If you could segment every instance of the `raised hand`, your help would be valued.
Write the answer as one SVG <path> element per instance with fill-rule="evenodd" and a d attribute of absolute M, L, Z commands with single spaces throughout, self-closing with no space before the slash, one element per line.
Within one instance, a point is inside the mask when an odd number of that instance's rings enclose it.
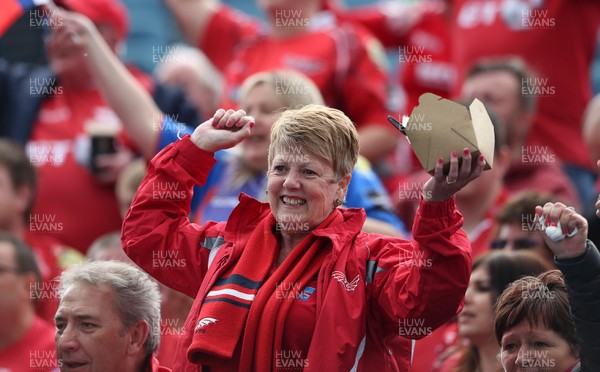
<path fill-rule="evenodd" d="M 212 152 L 233 147 L 249 136 L 256 120 L 252 117 L 246 115 L 245 111 L 241 110 L 236 111 L 230 110 L 219 109 L 212 118 L 204 122 L 196 128 L 191 136 L 191 140 L 201 149 Z"/>
<path fill-rule="evenodd" d="M 540 231 L 546 243 L 553 252 L 556 258 L 566 258 L 577 257 L 585 252 L 586 243 L 588 228 L 588 224 L 586 219 L 571 208 L 561 203 L 547 203 L 543 206 L 536 206 L 535 213 L 538 222 L 542 219 L 546 227 L 551 226 L 557 226 L 559 222 L 563 234 L 569 234 L 577 228 L 577 232 L 571 237 L 567 237 L 561 240 L 555 241 L 548 237 L 545 232 Z"/>
<path fill-rule="evenodd" d="M 53 36 L 53 42 L 58 44 L 65 45 L 71 44 L 71 47 L 77 47 L 85 52 L 89 41 L 87 38 L 93 33 L 97 33 L 96 28 L 92 21 L 85 16 L 81 14 L 56 7 L 53 7 L 51 12 L 53 23 L 57 26 L 52 28 Z"/>
<path fill-rule="evenodd" d="M 472 157 L 469 149 L 465 148 L 462 154 L 462 162 L 459 168 L 458 154 L 454 151 L 451 155 L 449 174 L 444 178 L 443 171 L 443 160 L 439 157 L 434 172 L 434 176 L 425 183 L 422 195 L 424 200 L 429 201 L 442 201 L 450 199 L 453 195 L 473 180 L 480 176 L 485 165 L 485 160 L 482 154 L 477 158 L 477 163 L 472 166 Z"/>

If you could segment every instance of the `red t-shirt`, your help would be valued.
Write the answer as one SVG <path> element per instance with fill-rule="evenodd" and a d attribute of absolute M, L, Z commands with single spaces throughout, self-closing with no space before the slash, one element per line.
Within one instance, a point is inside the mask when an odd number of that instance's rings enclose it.
<path fill-rule="evenodd" d="M 524 59 L 536 73 L 538 80 L 530 80 L 531 87 L 523 94 L 535 94 L 538 98 L 537 113 L 528 143 L 547 145 L 566 163 L 592 167 L 582 136 L 582 118 L 584 110 L 591 97 L 590 66 L 595 51 L 598 26 L 600 22 L 600 6 L 596 0 L 556 0 L 522 1 L 506 0 L 454 0 L 453 5 L 453 23 L 452 36 L 455 59 L 459 73 L 458 88 L 465 73 L 472 64 L 482 57 L 516 55 Z"/>
<path fill-rule="evenodd" d="M 105 102 L 98 90 L 94 89 L 74 91 L 61 86 L 56 94 L 43 100 L 26 147 L 28 155 L 38 174 L 38 188 L 34 208 L 29 220 L 29 229 L 32 234 L 51 237 L 57 240 L 63 245 L 75 248 L 84 254 L 93 241 L 101 235 L 120 229 L 122 222 L 114 189 L 114 184 L 103 184 L 92 174 L 89 166 L 90 158 L 90 137 L 84 130 L 86 123 L 90 120 L 116 125 L 120 125 L 118 118 Z M 150 90 L 147 79 L 138 74 L 137 79 Z M 129 143 L 122 137 L 116 138 L 125 145 Z"/>
<path fill-rule="evenodd" d="M 283 39 L 275 39 L 259 31 L 258 23 L 223 5 L 209 22 L 199 46 L 209 58 L 224 73 L 226 84 L 223 100 L 224 107 L 236 107 L 237 91 L 244 79 L 254 73 L 276 69 L 291 69 L 299 71 L 311 79 L 318 87 L 327 105 L 342 109 L 359 126 L 366 124 L 374 124 L 386 125 L 386 115 L 387 79 L 385 74 L 377 64 L 374 50 L 378 42 L 374 38 L 366 39 L 366 34 L 357 31 L 347 24 L 336 24 L 335 18 L 322 12 L 311 20 L 296 19 L 301 22 L 310 22 L 312 28 L 309 32 Z M 288 23 L 297 18 L 288 18 Z"/>
<path fill-rule="evenodd" d="M 29 329 L 22 338 L 15 343 L 4 349 L 0 349 L 0 371 L 17 372 L 30 371 L 43 372 L 58 371 L 58 363 L 56 359 L 54 336 L 54 327 L 38 317 L 35 317 L 33 322 Z"/>
<path fill-rule="evenodd" d="M 84 124 L 89 118 L 101 121 L 117 121 L 116 116 L 107 106 L 97 90 L 79 91 L 75 92 L 64 89 L 64 93 L 45 99 L 40 108 L 38 117 L 27 145 L 27 152 L 38 173 L 38 186 L 36 202 L 29 222 L 31 233 L 36 234 L 53 236 L 65 245 L 74 247 L 85 254 L 92 241 L 101 235 L 120 228 L 121 220 L 113 184 L 103 184 L 92 174 L 88 166 L 90 138 L 84 131 Z"/>

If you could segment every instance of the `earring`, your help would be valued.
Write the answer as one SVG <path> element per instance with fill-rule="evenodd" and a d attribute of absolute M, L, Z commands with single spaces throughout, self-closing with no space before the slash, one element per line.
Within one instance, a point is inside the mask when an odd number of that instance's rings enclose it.
<path fill-rule="evenodd" d="M 268 190 L 266 190 L 265 193 L 266 194 L 268 195 Z"/>
<path fill-rule="evenodd" d="M 342 205 L 343 201 L 341 199 L 337 198 L 335 201 L 336 206 L 338 206 Z"/>

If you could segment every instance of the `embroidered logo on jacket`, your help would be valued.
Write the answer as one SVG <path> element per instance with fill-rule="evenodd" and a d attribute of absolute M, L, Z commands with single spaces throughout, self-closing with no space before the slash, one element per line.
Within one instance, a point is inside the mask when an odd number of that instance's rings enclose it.
<path fill-rule="evenodd" d="M 203 333 L 205 332 L 202 328 L 212 323 L 216 323 L 217 321 L 217 319 L 209 317 L 206 317 L 198 321 L 197 325 L 194 330 L 194 332 L 199 332 Z"/>
<path fill-rule="evenodd" d="M 360 278 L 359 274 L 350 282 L 349 283 L 345 275 L 345 274 L 339 271 L 335 271 L 333 272 L 332 273 L 332 277 L 336 279 L 339 282 L 343 284 L 345 289 L 350 292 L 350 291 L 354 291 L 357 288 Z"/>

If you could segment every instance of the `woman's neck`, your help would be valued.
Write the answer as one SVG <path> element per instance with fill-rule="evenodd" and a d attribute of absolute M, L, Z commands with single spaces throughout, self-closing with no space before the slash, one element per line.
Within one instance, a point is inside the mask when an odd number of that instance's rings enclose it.
<path fill-rule="evenodd" d="M 298 234 L 282 232 L 281 234 L 279 255 L 277 259 L 277 268 L 281 265 L 285 259 L 298 244 L 307 234 Z"/>

